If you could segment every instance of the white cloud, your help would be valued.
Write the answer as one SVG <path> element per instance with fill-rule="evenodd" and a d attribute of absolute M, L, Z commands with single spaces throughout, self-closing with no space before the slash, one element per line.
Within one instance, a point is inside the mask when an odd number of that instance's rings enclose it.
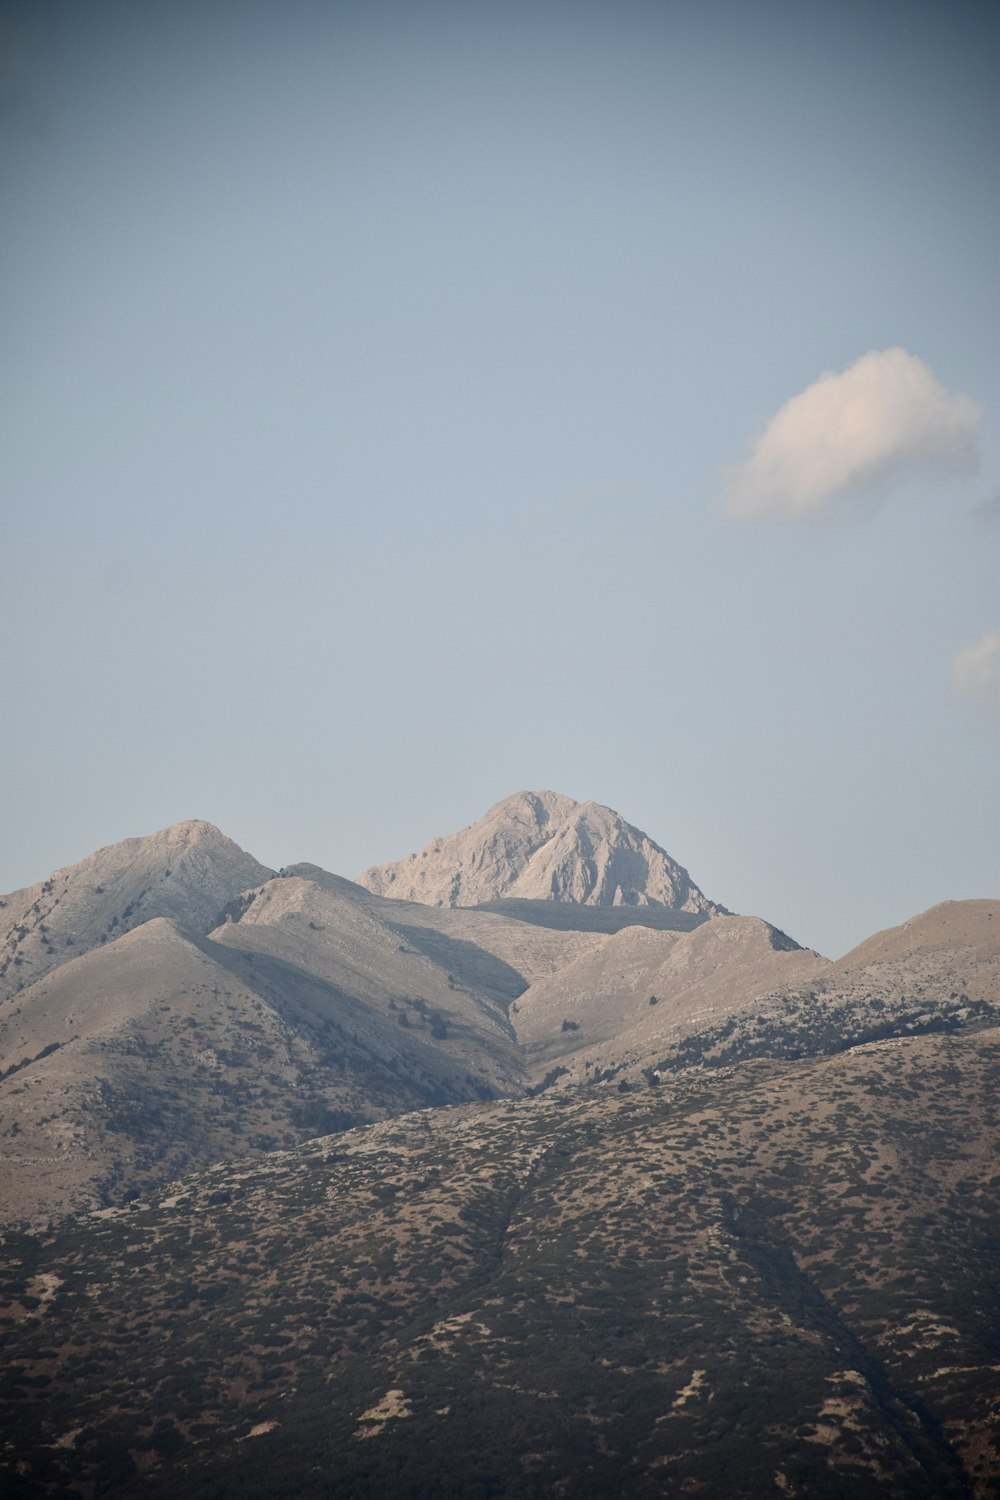
<path fill-rule="evenodd" d="M 769 422 L 745 463 L 727 473 L 722 499 L 726 513 L 735 518 L 808 515 L 822 510 L 838 497 L 854 492 L 898 467 L 934 457 L 970 453 L 981 414 L 976 402 L 939 385 L 924 362 L 900 347 L 867 353 L 840 374 L 826 373 L 783 406 Z"/>
<path fill-rule="evenodd" d="M 952 668 L 954 680 L 963 693 L 1000 705 L 1000 633 L 990 631 L 986 633 L 976 642 L 962 649 L 955 658 Z"/>

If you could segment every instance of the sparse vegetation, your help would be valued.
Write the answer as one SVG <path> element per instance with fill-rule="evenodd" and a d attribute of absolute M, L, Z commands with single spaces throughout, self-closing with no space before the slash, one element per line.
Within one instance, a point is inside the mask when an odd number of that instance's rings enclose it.
<path fill-rule="evenodd" d="M 545 902 L 495 903 L 486 911 L 386 909 L 335 877 L 301 867 L 214 889 L 193 924 L 153 920 L 194 900 L 187 861 L 164 898 L 161 845 L 140 879 L 125 879 L 108 853 L 72 886 L 31 888 L 7 930 L 2 1097 L 3 1170 L 39 1216 L 1 1238 L 0 1486 L 25 1497 L 341 1497 L 350 1500 L 556 1495 L 651 1500 L 652 1495 L 970 1498 L 996 1493 L 1000 1467 L 991 1423 L 1000 1398 L 1000 1323 L 996 1307 L 998 1008 L 987 965 L 870 963 L 835 975 L 764 924 L 702 927 L 704 912 L 633 915 L 623 907 L 539 912 Z M 716 980 L 684 1007 L 673 979 L 700 952 L 725 959 L 726 931 L 737 933 L 734 987 L 753 943 L 807 977 L 747 1004 Z M 542 1038 L 527 1075 L 518 1041 L 533 1024 Z"/>
<path fill-rule="evenodd" d="M 985 1032 L 794 1063 L 752 1061 L 735 1070 L 677 1075 L 654 1093 L 591 1092 L 471 1107 L 428 1124 L 415 1115 L 266 1161 L 221 1167 L 109 1219 L 72 1222 L 53 1237 L 7 1236 L 0 1269 L 10 1351 L 3 1379 L 5 1415 L 30 1493 L 53 1494 L 95 1486 L 124 1496 L 307 1493 L 310 1470 L 337 1474 L 338 1495 L 399 1497 L 440 1491 L 442 1440 L 454 1494 L 475 1494 L 487 1474 L 498 1493 L 660 1494 L 666 1473 L 677 1491 L 728 1497 L 736 1472 L 745 1495 L 764 1495 L 778 1470 L 812 1496 L 961 1496 L 995 1470 L 977 1435 L 993 1359 L 982 1294 L 998 1227 L 995 1195 L 983 1192 L 977 1159 L 958 1145 L 980 1137 L 996 1087 L 997 1044 Z M 368 1437 L 363 1414 L 385 1411 Z"/>

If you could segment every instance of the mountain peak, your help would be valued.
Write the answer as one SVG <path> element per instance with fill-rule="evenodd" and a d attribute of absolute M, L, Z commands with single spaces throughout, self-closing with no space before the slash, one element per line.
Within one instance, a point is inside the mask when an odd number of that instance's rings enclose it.
<path fill-rule="evenodd" d="M 683 868 L 643 832 L 629 824 L 614 810 L 593 801 L 581 802 L 549 790 L 519 791 L 497 803 L 477 822 L 395 862 L 370 868 L 357 878 L 359 884 L 380 895 L 438 906 L 472 906 L 506 897 L 592 905 L 629 906 L 654 905 L 711 916 L 725 910 L 706 898 Z"/>
<path fill-rule="evenodd" d="M 2 898 L 4 932 L 0 930 L 0 998 L 27 987 L 67 959 L 111 941 L 152 918 L 168 917 L 197 932 L 206 930 L 218 912 L 241 891 L 265 882 L 272 873 L 206 820 L 181 821 L 147 836 L 129 838 L 102 848 L 73 865 L 58 869 L 45 881 Z"/>
<path fill-rule="evenodd" d="M 164 837 L 168 843 L 177 844 L 208 842 L 232 843 L 215 824 L 200 819 L 191 819 L 177 822 L 164 829 L 159 836 Z"/>

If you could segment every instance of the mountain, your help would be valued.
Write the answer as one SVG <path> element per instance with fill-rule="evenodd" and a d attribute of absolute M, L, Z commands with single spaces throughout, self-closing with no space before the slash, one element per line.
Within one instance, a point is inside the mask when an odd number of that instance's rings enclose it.
<path fill-rule="evenodd" d="M 653 1497 L 988 1497 L 1000 1481 L 1000 1306 L 995 1291 L 1000 1013 L 1000 902 L 945 902 L 830 963 L 758 917 L 731 916 L 705 898 L 665 853 L 609 810 L 547 793 L 517 793 L 476 826 L 358 884 L 305 863 L 273 874 L 207 824 L 191 823 L 110 848 L 9 899 L 8 993 L 0 1002 L 0 1313 L 7 1343 L 0 1383 L 0 1483 L 17 1496 L 368 1497 Z"/>
<path fill-rule="evenodd" d="M 521 1092 L 542 1080 L 548 1056 L 519 1025 L 519 996 L 536 1018 L 535 985 L 582 984 L 608 948 L 617 952 L 631 931 L 669 944 L 681 933 L 643 927 L 609 932 L 592 928 L 597 909 L 567 905 L 557 929 L 533 919 L 551 903 L 511 902 L 516 912 L 439 908 L 388 900 L 314 866 L 300 865 L 241 893 L 197 929 L 155 917 L 116 938 L 92 921 L 103 940 L 19 992 L 0 1008 L 0 1192 L 5 1221 L 40 1223 L 103 1205 L 122 1204 L 186 1171 L 255 1152 L 290 1148 L 308 1136 L 423 1107 Z M 594 1002 L 603 1007 L 603 1034 L 615 1038 L 639 1001 L 610 991 Z M 700 920 L 652 908 L 634 908 L 639 920 Z"/>
<path fill-rule="evenodd" d="M 954 1033 L 972 1027 L 1000 1024 L 1000 901 L 972 900 L 941 903 L 898 927 L 875 935 L 838 961 L 824 966 L 804 983 L 797 981 L 760 995 L 750 1007 L 733 1007 L 730 1014 L 707 1018 L 686 1037 L 675 1036 L 668 1051 L 643 1065 L 622 1055 L 610 1070 L 610 1076 L 634 1077 L 678 1072 L 693 1066 L 721 1067 L 758 1057 L 799 1058 L 877 1042 L 888 1037 Z"/>
<path fill-rule="evenodd" d="M 554 972 L 580 953 L 600 946 L 605 930 L 592 919 L 619 914 L 572 906 L 557 907 L 543 902 L 496 903 L 496 908 L 441 908 L 380 897 L 362 887 L 310 864 L 291 865 L 285 873 L 318 883 L 380 914 L 400 940 L 430 957 L 470 985 L 489 991 L 506 1009 L 534 980 Z M 565 919 L 554 928 L 541 918 L 556 910 Z M 635 909 L 637 921 L 652 914 L 651 908 Z M 668 922 L 674 920 L 674 914 L 661 913 Z"/>
<path fill-rule="evenodd" d="M 684 869 L 646 835 L 626 822 L 615 812 L 594 802 L 580 803 L 551 791 L 521 791 L 499 802 L 476 823 L 394 863 L 370 868 L 358 877 L 358 883 L 377 894 L 434 906 L 473 906 L 502 899 L 525 899 L 599 906 L 657 906 L 706 917 L 725 911 L 703 895 Z"/>
<path fill-rule="evenodd" d="M 588 983 L 586 965 L 608 948 L 621 952 L 633 922 L 666 945 L 707 921 L 707 910 L 679 910 L 658 904 L 599 907 L 515 897 L 484 911 L 393 900 L 310 865 L 295 865 L 276 876 L 207 823 L 191 822 L 112 846 L 9 899 L 8 995 L 0 1005 L 0 1113 L 2 1221 L 36 1224 L 133 1199 L 180 1174 L 252 1153 L 292 1147 L 310 1135 L 435 1105 L 521 1093 L 544 1082 L 548 1056 L 518 1028 L 516 1001 L 528 994 L 527 1016 L 543 1014 L 532 988 L 568 971 L 571 984 Z M 607 846 L 644 840 L 613 814 L 544 793 L 559 845 L 568 830 L 605 830 Z M 613 1043 L 634 1003 L 611 991 L 602 997 L 601 1035 Z M 532 794 L 503 803 L 497 824 L 524 826 L 524 807 L 544 808 Z M 666 856 L 649 857 L 643 867 L 662 897 Z"/>
<path fill-rule="evenodd" d="M 146 837 L 128 839 L 99 850 L 77 864 L 56 871 L 46 880 L 0 898 L 0 1003 L 72 958 L 111 940 L 153 918 L 169 918 L 198 933 L 206 930 L 222 907 L 248 887 L 258 885 L 273 873 L 206 821 L 181 822 Z"/>
<path fill-rule="evenodd" d="M 634 925 L 607 937 L 603 943 L 530 986 L 512 1005 L 512 1018 L 534 1082 L 556 1074 L 562 1087 L 606 1076 L 631 1075 L 655 1064 L 669 1045 L 688 1033 L 700 1032 L 733 1013 L 753 1010 L 760 998 L 784 986 L 813 980 L 830 968 L 829 961 L 797 944 L 766 922 L 754 917 L 719 916 L 687 933 L 657 931 Z"/>
<path fill-rule="evenodd" d="M 998 947 L 1000 904 L 993 900 L 943 901 L 894 928 L 884 930 L 861 943 L 832 966 L 831 975 L 862 971 L 881 974 L 884 983 L 890 983 L 894 965 L 902 965 L 899 983 L 928 982 L 941 983 L 949 973 L 959 987 L 1000 983 L 1000 953 Z"/>
<path fill-rule="evenodd" d="M 435 906 L 385 897 L 312 865 L 293 865 L 277 877 L 206 823 L 188 823 L 111 847 L 9 900 L 13 991 L 0 1006 L 0 1190 L 3 1221 L 40 1224 L 147 1193 L 186 1171 L 295 1145 L 312 1135 L 444 1104 L 609 1081 L 631 1086 L 656 1073 L 757 1054 L 787 1056 L 876 1034 L 888 1024 L 913 1031 L 922 1025 L 917 985 L 968 975 L 976 1003 L 998 997 L 993 903 L 951 903 L 831 965 L 762 920 L 650 905 L 605 906 L 508 896 L 474 907 Z M 507 799 L 494 823 L 524 826 L 524 809 L 544 807 L 529 794 Z M 552 817 L 573 822 L 577 805 L 545 793 Z M 963 1006 L 951 999 L 949 1026 Z"/>
<path fill-rule="evenodd" d="M 412 1109 L 521 1091 L 523 1068 L 504 1002 L 460 978 L 399 936 L 372 908 L 378 900 L 357 889 L 360 902 L 312 881 L 292 877 L 271 879 L 230 903 L 225 921 L 206 936 L 157 917 L 69 961 L 0 1007 L 0 1191 L 6 1220 L 36 1222 L 134 1197 L 181 1173 L 246 1154 L 290 1147 L 310 1136 Z"/>
<path fill-rule="evenodd" d="M 714 1500 L 944 1499 L 995 1494 L 1000 1403 L 1000 1318 L 994 1285 L 1000 1213 L 990 1181 L 999 1148 L 996 1109 L 1000 1032 L 997 1027 L 883 1041 L 830 1056 L 693 1071 L 628 1093 L 601 1088 L 422 1112 L 183 1180 L 130 1207 L 78 1220 L 45 1237 L 8 1235 L 0 1247 L 0 1305 L 6 1329 L 0 1470 L 17 1496 L 322 1497 L 488 1497 L 641 1500 L 668 1494 Z"/>
<path fill-rule="evenodd" d="M 841 1050 L 887 1036 L 947 1032 L 1000 1017 L 1000 901 L 945 902 L 899 926 L 873 936 L 835 964 L 806 949 L 758 918 L 720 917 L 685 935 L 630 928 L 529 987 L 512 1005 L 512 1017 L 533 1083 L 566 1087 L 588 1080 L 629 1084 L 694 1065 L 720 1066 L 757 1057 L 794 1058 Z"/>

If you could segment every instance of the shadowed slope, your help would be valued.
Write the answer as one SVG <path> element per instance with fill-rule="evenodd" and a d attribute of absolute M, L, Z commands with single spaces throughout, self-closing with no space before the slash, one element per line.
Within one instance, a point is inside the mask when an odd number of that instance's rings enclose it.
<path fill-rule="evenodd" d="M 375 972 L 395 934 L 374 932 L 349 963 L 319 960 L 317 946 L 295 942 L 296 916 L 289 934 L 262 924 L 220 928 L 218 942 L 186 933 L 172 922 L 159 918 L 65 965 L 10 1001 L 0 1022 L 0 1194 L 7 1222 L 46 1219 L 131 1197 L 184 1171 L 247 1153 L 291 1146 L 312 1135 L 428 1105 L 492 1096 L 519 1088 L 520 1067 L 506 1021 L 481 997 L 452 991 L 446 976 L 425 958 L 400 955 L 382 980 Z"/>
<path fill-rule="evenodd" d="M 609 913 L 593 908 L 538 902 L 498 902 L 495 909 L 434 907 L 379 896 L 358 885 L 307 863 L 290 867 L 286 873 L 317 882 L 379 915 L 405 941 L 474 986 L 490 994 L 505 1007 L 537 978 L 554 972 L 578 953 L 592 951 L 601 944 L 600 933 L 608 930 L 599 919 Z M 635 909 L 640 919 L 653 909 Z M 546 917 L 550 912 L 561 919 L 551 923 Z M 678 916 L 678 920 L 695 922 L 701 919 Z M 673 914 L 660 913 L 668 924 Z"/>
<path fill-rule="evenodd" d="M 480 1072 L 486 1067 L 494 1092 L 515 1088 L 520 1071 L 505 1004 L 451 971 L 414 945 L 400 941 L 400 933 L 390 923 L 394 905 L 362 893 L 364 900 L 316 881 L 287 875 L 243 896 L 238 920 L 221 925 L 211 935 L 214 942 L 248 954 L 266 953 L 352 997 L 394 1030 L 424 1031 L 440 1053 Z"/>

